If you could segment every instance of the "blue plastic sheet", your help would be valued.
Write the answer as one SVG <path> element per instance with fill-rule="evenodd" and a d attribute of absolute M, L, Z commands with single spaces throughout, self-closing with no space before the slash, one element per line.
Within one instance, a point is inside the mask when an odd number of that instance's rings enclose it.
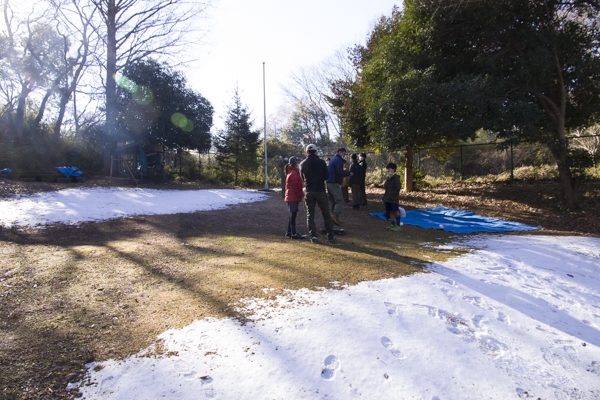
<path fill-rule="evenodd" d="M 441 229 L 445 231 L 459 233 L 490 232 L 527 231 L 540 229 L 539 227 L 493 218 L 482 216 L 466 210 L 460 210 L 444 207 L 436 207 L 432 208 L 406 211 L 406 218 L 402 218 L 402 222 L 406 225 L 412 225 L 427 228 Z M 372 212 L 370 215 L 385 219 L 383 212 Z"/>
<path fill-rule="evenodd" d="M 0 173 L 4 174 L 8 174 L 14 172 L 9 168 L 5 168 L 1 170 L 0 169 Z"/>
<path fill-rule="evenodd" d="M 79 168 L 71 166 L 72 167 L 63 166 L 61 167 L 55 167 L 56 170 L 61 173 L 65 175 L 65 177 L 78 177 L 82 175 L 84 173 Z"/>

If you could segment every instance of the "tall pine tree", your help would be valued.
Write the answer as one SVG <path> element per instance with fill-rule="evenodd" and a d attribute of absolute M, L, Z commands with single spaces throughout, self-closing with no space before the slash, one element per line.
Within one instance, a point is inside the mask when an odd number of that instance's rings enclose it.
<path fill-rule="evenodd" d="M 234 178 L 234 184 L 237 185 L 239 180 L 239 176 L 241 172 L 254 172 L 258 167 L 258 162 L 257 153 L 259 145 L 259 136 L 260 132 L 252 130 L 252 125 L 251 116 L 246 106 L 243 105 L 237 88 L 236 87 L 233 98 L 233 103 L 228 107 L 227 116 L 224 129 L 219 131 L 214 141 L 217 152 L 215 158 L 220 167 L 232 173 Z"/>

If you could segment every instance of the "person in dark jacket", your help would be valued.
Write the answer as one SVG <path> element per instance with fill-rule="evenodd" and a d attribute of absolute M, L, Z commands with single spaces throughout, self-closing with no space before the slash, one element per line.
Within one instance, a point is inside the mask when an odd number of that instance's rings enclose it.
<path fill-rule="evenodd" d="M 344 177 L 353 175 L 349 170 L 344 170 L 344 158 L 346 154 L 346 148 L 340 148 L 332 158 L 327 167 L 328 167 L 327 190 L 332 194 L 335 203 L 333 212 L 331 216 L 334 223 L 340 226 L 342 223 L 339 217 L 341 216 L 344 205 L 344 199 L 341 187 Z"/>
<path fill-rule="evenodd" d="M 296 218 L 299 208 L 299 204 L 302 200 L 304 195 L 303 190 L 302 180 L 300 176 L 299 169 L 300 158 L 293 156 L 289 158 L 289 162 L 285 168 L 286 176 L 284 201 L 285 201 L 291 214 L 288 221 L 287 232 L 285 236 L 294 239 L 300 239 L 303 237 L 296 231 Z"/>
<path fill-rule="evenodd" d="M 349 170 L 353 175 L 349 178 L 349 182 L 351 189 L 352 193 L 352 197 L 353 209 L 360 209 L 360 181 L 364 182 L 364 177 L 362 174 L 362 169 L 358 162 L 358 158 L 357 154 L 351 154 L 351 164 Z"/>
<path fill-rule="evenodd" d="M 325 182 L 328 176 L 328 171 L 327 164 L 316 155 L 317 151 L 317 147 L 313 144 L 309 144 L 306 148 L 307 158 L 300 163 L 300 174 L 305 185 L 305 201 L 307 216 L 308 235 L 313 243 L 318 243 L 318 235 L 315 223 L 316 204 L 320 209 L 324 220 L 328 241 L 335 240 L 333 229 L 333 222 L 329 211 L 327 194 L 325 188 Z"/>
<path fill-rule="evenodd" d="M 366 174 L 367 170 L 366 153 L 359 153 L 359 159 L 358 163 L 361 168 L 361 178 L 359 182 L 360 187 L 359 188 L 360 199 L 359 200 L 361 206 L 365 207 L 367 206 L 366 187 Z"/>
<path fill-rule="evenodd" d="M 386 167 L 388 176 L 384 184 L 385 191 L 382 200 L 384 202 L 386 215 L 389 214 L 392 224 L 386 228 L 395 231 L 399 231 L 401 228 L 401 222 L 399 202 L 399 193 L 401 189 L 401 184 L 399 176 L 396 174 L 397 166 L 393 163 L 388 163 Z"/>

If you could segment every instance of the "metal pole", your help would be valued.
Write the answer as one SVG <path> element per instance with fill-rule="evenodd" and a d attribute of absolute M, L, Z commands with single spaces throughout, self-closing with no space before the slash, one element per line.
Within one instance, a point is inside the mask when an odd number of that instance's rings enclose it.
<path fill-rule="evenodd" d="M 263 62 L 263 87 L 264 109 L 264 176 L 265 182 L 264 186 L 264 190 L 269 190 L 268 183 L 268 169 L 267 146 L 267 130 L 266 101 L 266 97 L 265 74 L 265 62 Z"/>

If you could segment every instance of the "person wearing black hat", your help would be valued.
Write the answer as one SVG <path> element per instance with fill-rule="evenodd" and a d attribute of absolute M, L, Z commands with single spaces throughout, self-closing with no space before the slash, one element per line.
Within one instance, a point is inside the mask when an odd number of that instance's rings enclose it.
<path fill-rule="evenodd" d="M 318 243 L 318 235 L 315 223 L 315 219 L 316 205 L 320 208 L 324 221 L 328 241 L 335 240 L 333 229 L 333 223 L 329 209 L 328 199 L 325 188 L 325 182 L 328 176 L 327 164 L 316 155 L 317 151 L 317 147 L 313 144 L 309 144 L 306 148 L 307 157 L 300 164 L 300 174 L 305 185 L 305 203 L 306 207 L 308 232 L 310 239 L 313 243 Z"/>

